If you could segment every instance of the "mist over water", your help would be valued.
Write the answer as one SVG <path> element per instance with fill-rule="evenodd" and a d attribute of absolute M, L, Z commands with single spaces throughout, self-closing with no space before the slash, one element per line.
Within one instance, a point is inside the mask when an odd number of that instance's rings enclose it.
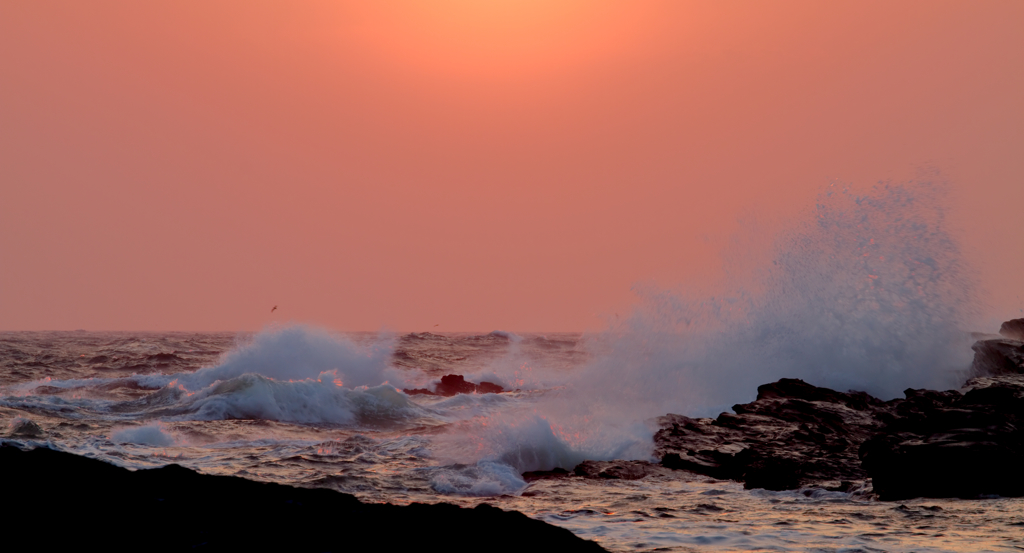
<path fill-rule="evenodd" d="M 694 416 L 715 416 L 736 403 L 753 401 L 758 386 L 787 376 L 842 391 L 859 390 L 887 400 L 902 395 L 905 388 L 958 388 L 971 361 L 969 329 L 978 312 L 973 280 L 945 223 L 945 186 L 927 181 L 879 185 L 861 194 L 836 182 L 821 191 L 805 218 L 788 226 L 771 241 L 771 255 L 733 250 L 724 257 L 769 259 L 765 266 L 734 272 L 715 291 L 637 287 L 638 303 L 632 315 L 603 334 L 589 337 L 594 359 L 573 374 L 562 389 L 540 398 L 513 423 L 507 414 L 497 430 L 484 431 L 507 440 L 503 454 L 523 470 L 567 466 L 575 459 L 648 458 L 654 429 L 648 419 L 671 412 Z M 528 454 L 554 436 L 560 446 L 544 448 L 548 455 Z"/>
<path fill-rule="evenodd" d="M 521 473 L 559 467 L 570 470 L 584 460 L 651 459 L 656 417 L 669 413 L 708 417 L 755 398 L 757 386 L 788 376 L 838 390 L 861 390 L 885 399 L 899 396 L 906 387 L 947 389 L 959 385 L 971 358 L 969 330 L 976 311 L 972 282 L 944 220 L 943 187 L 925 182 L 878 186 L 859 194 L 837 183 L 824 189 L 802 219 L 787 226 L 761 249 L 737 246 L 725 259 L 756 260 L 755 267 L 732 267 L 716 289 L 637 287 L 638 302 L 630 316 L 603 332 L 590 335 L 517 335 L 501 331 L 477 335 L 343 335 L 304 325 L 276 326 L 249 337 L 191 336 L 17 336 L 1 341 L 10 378 L 0 395 L 0 407 L 16 414 L 92 421 L 67 441 L 73 450 L 147 465 L 155 448 L 185 450 L 197 464 L 216 457 L 213 469 L 236 473 L 260 447 L 276 447 L 285 463 L 257 462 L 260 470 L 300 478 L 314 469 L 316 485 L 377 490 L 385 473 L 400 487 L 467 496 L 521 493 L 527 486 Z M 427 387 L 446 374 L 464 374 L 471 382 L 490 381 L 505 387 L 505 394 L 409 395 L 402 390 Z M 338 476 L 334 463 L 343 465 L 361 476 Z"/>
<path fill-rule="evenodd" d="M 191 390 L 247 374 L 257 374 L 277 380 L 295 380 L 318 379 L 322 373 L 336 371 L 331 380 L 337 379 L 348 387 L 375 386 L 389 380 L 395 381 L 404 375 L 388 366 L 393 349 L 393 337 L 383 336 L 364 346 L 360 346 L 348 338 L 326 330 L 306 325 L 287 325 L 268 329 L 255 335 L 248 341 L 224 355 L 219 364 L 179 377 Z"/>
<path fill-rule="evenodd" d="M 450 501 L 469 507 L 483 501 L 522 511 L 626 551 L 638 545 L 733 550 L 891 549 L 898 540 L 906 550 L 961 550 L 964 543 L 1020 545 L 1020 500 L 987 500 L 984 505 L 947 500 L 940 511 L 920 501 L 896 508 L 850 493 L 814 490 L 767 492 L 679 471 L 632 480 L 574 478 L 534 479 L 524 472 L 574 467 L 585 460 L 652 459 L 655 417 L 670 413 L 709 417 L 755 397 L 757 386 L 787 376 L 840 390 L 859 389 L 884 398 L 899 396 L 905 387 L 956 388 L 971 358 L 969 331 L 977 311 L 970 275 L 944 222 L 942 187 L 924 183 L 882 185 L 860 194 L 837 184 L 824 189 L 802 217 L 773 235 L 760 233 L 725 252 L 727 275 L 714 288 L 638 286 L 635 311 L 603 332 L 582 336 L 575 334 L 342 334 L 297 323 L 271 327 L 255 334 L 70 332 L 0 333 L 0 442 L 26 447 L 52 447 L 138 469 L 176 463 L 205 472 L 354 493 L 363 501 L 400 503 Z M 491 381 L 506 388 L 503 393 L 442 396 L 414 393 L 412 388 L 429 388 L 447 374 L 463 374 L 471 382 Z"/>
<path fill-rule="evenodd" d="M 619 341 L 612 356 L 597 363 L 602 367 L 626 364 L 628 374 L 651 373 L 655 381 L 667 377 L 656 391 L 685 394 L 680 406 L 696 410 L 751 399 L 756 386 L 784 377 L 801 378 L 813 384 L 841 390 L 861 390 L 885 399 L 901 396 L 906 387 L 944 389 L 957 386 L 970 361 L 968 329 L 978 313 L 973 282 L 944 220 L 944 186 L 927 182 L 880 185 L 860 195 L 836 182 L 821 192 L 807 218 L 782 231 L 774 241 L 770 265 L 752 270 L 749 282 L 729 282 L 714 295 L 702 297 L 687 291 L 639 289 L 640 306 L 619 332 Z"/>

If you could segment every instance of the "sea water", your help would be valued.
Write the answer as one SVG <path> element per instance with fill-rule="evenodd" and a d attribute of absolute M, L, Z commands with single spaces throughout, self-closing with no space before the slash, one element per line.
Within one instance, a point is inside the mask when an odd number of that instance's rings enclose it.
<path fill-rule="evenodd" d="M 1024 499 L 876 501 L 868 494 L 802 490 L 769 493 L 680 471 L 628 481 L 564 477 L 528 481 L 523 473 L 572 468 L 584 460 L 652 460 L 655 417 L 671 412 L 708 417 L 755 398 L 756 386 L 788 376 L 840 390 L 859 389 L 889 400 L 907 387 L 958 388 L 971 359 L 969 328 L 977 306 L 970 272 L 961 265 L 956 243 L 944 226 L 940 186 L 920 184 L 884 185 L 859 195 L 842 186 L 826 187 L 803 219 L 777 233 L 766 263 L 710 290 L 639 288 L 635 313 L 602 332 L 588 334 L 474 333 L 342 333 L 300 324 L 284 324 L 249 333 L 0 332 L 0 422 L 3 441 L 23 447 L 51 447 L 138 469 L 177 463 L 200 471 L 351 493 L 365 501 L 489 503 L 559 525 L 615 551 L 772 550 L 825 551 L 971 551 L 1024 549 Z M 430 387 L 447 373 L 499 384 L 507 391 L 499 394 L 411 395 L 404 391 Z"/>
<path fill-rule="evenodd" d="M 288 326 L 255 334 L 24 332 L 0 334 L 0 406 L 5 442 L 24 447 L 51 447 L 138 469 L 176 463 L 204 472 L 352 493 L 364 501 L 401 503 L 446 501 L 469 506 L 485 502 L 562 526 L 613 551 L 723 551 L 746 550 L 843 551 L 954 551 L 1019 550 L 1024 547 L 1024 499 L 878 501 L 859 494 L 808 490 L 777 492 L 744 489 L 740 483 L 716 480 L 683 471 L 631 481 L 569 477 L 524 481 L 523 471 L 572 466 L 585 458 L 644 457 L 638 437 L 604 450 L 584 443 L 541 409 L 566 397 L 573 375 L 593 360 L 586 345 L 593 337 L 570 334 L 514 336 L 507 333 L 473 334 L 342 335 L 300 326 Z M 437 397 L 403 394 L 401 386 L 422 387 L 450 372 L 498 382 L 510 392 Z M 379 367 L 389 384 L 348 386 L 343 368 L 327 367 L 334 363 L 352 362 L 364 373 Z M 247 359 L 261 365 L 271 358 L 287 368 L 239 368 Z M 27 420 L 40 427 L 33 436 Z"/>

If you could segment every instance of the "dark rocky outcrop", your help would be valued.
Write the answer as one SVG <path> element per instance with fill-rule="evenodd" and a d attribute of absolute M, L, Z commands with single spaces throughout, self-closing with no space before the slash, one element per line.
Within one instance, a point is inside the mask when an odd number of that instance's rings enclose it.
<path fill-rule="evenodd" d="M 999 332 L 999 334 L 1009 339 L 1020 341 L 1024 341 L 1024 318 L 1019 319 L 1015 319 L 1002 323 Z"/>
<path fill-rule="evenodd" d="M 363 504 L 350 495 L 324 489 L 308 489 L 251 481 L 236 477 L 203 475 L 173 464 L 159 469 L 130 471 L 100 461 L 43 448 L 27 451 L 0 445 L 0 468 L 4 477 L 5 513 L 3 523 L 9 538 L 16 536 L 24 547 L 35 541 L 40 548 L 84 549 L 94 545 L 104 550 L 137 550 L 362 551 L 414 551 L 433 543 L 446 551 L 521 551 L 542 550 L 599 552 L 604 549 L 565 530 L 512 511 L 506 511 L 484 504 L 470 510 L 449 504 L 399 506 L 388 504 Z"/>
<path fill-rule="evenodd" d="M 478 384 L 466 381 L 462 375 L 444 375 L 433 391 L 423 388 L 404 390 L 407 395 L 428 395 L 451 396 L 462 393 L 463 394 L 478 393 L 482 394 L 489 393 L 502 393 L 504 390 L 502 386 L 487 381 L 483 381 Z"/>
<path fill-rule="evenodd" d="M 649 476 L 665 475 L 673 471 L 653 463 L 642 461 L 585 461 L 575 467 L 572 474 L 579 477 L 615 480 L 637 480 Z"/>
<path fill-rule="evenodd" d="M 717 478 L 744 481 L 745 487 L 775 490 L 792 489 L 815 483 L 843 486 L 841 482 L 866 478 L 867 474 L 860 464 L 858 454 L 859 446 L 893 417 L 894 403 L 881 401 L 861 392 L 843 393 L 811 385 L 799 379 L 782 379 L 777 382 L 760 386 L 755 402 L 733 406 L 735 413 L 723 413 L 716 419 L 697 419 L 671 414 L 660 418 L 661 429 L 655 434 L 656 453 L 664 467 L 689 470 Z"/>
<path fill-rule="evenodd" d="M 782 490 L 817 484 L 832 489 L 850 489 L 856 481 L 871 477 L 874 492 L 883 499 L 938 497 L 1024 496 L 1024 342 L 1013 338 L 1024 320 L 1004 322 L 1000 337 L 983 338 L 974 344 L 975 358 L 971 369 L 972 377 L 960 391 L 905 390 L 905 398 L 884 402 L 860 392 L 841 393 L 789 378 L 761 386 L 755 402 L 733 406 L 735 413 L 724 413 L 715 419 L 696 419 L 670 414 L 660 418 L 661 429 L 655 434 L 656 450 L 664 467 L 689 470 L 717 478 L 744 481 L 745 487 Z"/>
<path fill-rule="evenodd" d="M 8 424 L 10 431 L 9 435 L 13 438 L 40 438 L 45 436 L 45 431 L 33 421 L 20 417 Z"/>
<path fill-rule="evenodd" d="M 1024 342 L 1007 338 L 992 338 L 977 341 L 971 346 L 975 354 L 971 369 L 973 375 L 980 376 L 1006 374 L 1018 374 L 1024 372 Z"/>
<path fill-rule="evenodd" d="M 1024 496 L 1024 374 L 1001 374 L 974 378 L 967 382 L 966 393 L 907 390 L 907 400 L 900 404 L 897 417 L 880 432 L 864 443 L 860 452 L 864 468 L 872 478 L 874 491 L 881 499 L 894 500 L 917 497 L 945 497 L 974 498 L 988 496 Z"/>
<path fill-rule="evenodd" d="M 674 470 L 655 463 L 635 460 L 597 461 L 587 460 L 575 466 L 572 472 L 559 467 L 549 471 L 534 471 L 523 473 L 522 477 L 528 482 L 540 480 L 579 477 L 592 479 L 613 480 L 638 480 L 650 476 L 673 476 Z"/>

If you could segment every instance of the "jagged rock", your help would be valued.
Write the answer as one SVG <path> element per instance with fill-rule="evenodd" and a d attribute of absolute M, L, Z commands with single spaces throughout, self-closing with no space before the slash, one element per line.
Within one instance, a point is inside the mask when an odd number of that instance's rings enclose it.
<path fill-rule="evenodd" d="M 900 404 L 895 418 L 885 428 L 862 445 L 860 453 L 863 465 L 873 480 L 874 491 L 881 499 L 894 500 L 918 497 L 947 497 L 974 498 L 992 495 L 1007 496 L 1024 496 L 1024 403 L 1024 375 L 1005 375 L 982 377 L 968 381 L 966 393 L 906 390 L 907 400 Z"/>
<path fill-rule="evenodd" d="M 444 375 L 439 383 L 434 390 L 437 394 L 445 396 L 452 396 L 460 393 L 465 394 L 474 393 L 478 387 L 474 384 L 466 381 L 462 375 Z"/>
<path fill-rule="evenodd" d="M 18 438 L 37 438 L 42 437 L 46 434 L 41 427 L 33 421 L 29 419 L 18 417 L 9 424 L 10 436 Z"/>
<path fill-rule="evenodd" d="M 811 385 L 799 379 L 782 379 L 759 387 L 757 399 L 753 403 L 734 405 L 734 413 L 723 413 L 716 419 L 693 419 L 678 415 L 668 415 L 658 420 L 662 427 L 655 435 L 656 452 L 664 467 L 689 470 L 717 478 L 743 481 L 746 488 L 762 488 L 774 490 L 792 489 L 822 481 L 851 481 L 865 478 L 867 474 L 860 465 L 858 447 L 892 417 L 895 403 L 882 401 L 862 392 L 844 393 Z"/>
<path fill-rule="evenodd" d="M 523 473 L 522 477 L 527 481 L 575 477 L 612 480 L 637 480 L 649 476 L 662 476 L 671 475 L 673 470 L 657 464 L 644 461 L 595 461 L 587 460 L 577 465 L 571 472 L 561 468 L 556 468 L 550 471 L 534 471 Z"/>
<path fill-rule="evenodd" d="M 789 489 L 811 485 L 834 488 L 822 483 L 839 480 L 846 489 L 855 481 L 872 477 L 874 493 L 887 500 L 914 497 L 975 497 L 987 495 L 1024 496 L 1024 429 L 1024 342 L 1014 339 L 1024 326 L 1024 318 L 1004 323 L 999 338 L 981 334 L 974 346 L 973 376 L 961 391 L 905 390 L 905 398 L 884 402 L 862 392 L 841 393 L 788 378 L 759 387 L 757 400 L 732 407 L 735 413 L 724 413 L 715 419 L 695 419 L 671 414 L 657 419 L 662 428 L 655 434 L 656 453 L 665 467 L 688 470 L 714 477 L 743 481 L 746 488 Z"/>
<path fill-rule="evenodd" d="M 491 393 L 502 393 L 504 390 L 502 386 L 486 381 L 482 381 L 477 385 L 476 389 L 476 393 L 482 393 L 480 394 Z"/>
<path fill-rule="evenodd" d="M 883 499 L 900 499 L 916 497 L 948 497 L 971 498 L 993 495 L 1006 496 L 1024 496 L 1024 404 L 1024 342 L 1008 338 L 981 339 L 971 347 L 976 352 L 971 372 L 976 376 L 965 383 L 963 393 L 951 391 L 906 390 L 907 399 L 899 404 L 894 417 L 883 429 L 862 445 L 860 452 L 863 465 L 873 480 L 874 491 Z M 1002 324 L 1000 333 L 1010 337 L 1024 321 L 1019 319 Z"/>
<path fill-rule="evenodd" d="M 999 334 L 1010 339 L 1020 341 L 1024 341 L 1024 318 L 1003 322 L 999 330 Z"/>
<path fill-rule="evenodd" d="M 445 375 L 433 391 L 421 388 L 404 390 L 407 395 L 428 395 L 451 396 L 462 393 L 462 394 L 479 393 L 483 394 L 488 393 L 502 393 L 504 390 L 502 386 L 487 381 L 483 381 L 478 384 L 466 381 L 462 375 Z"/>
<path fill-rule="evenodd" d="M 410 395 L 439 395 L 428 389 L 424 388 L 414 388 L 412 389 L 407 389 L 403 390 L 405 394 Z"/>
<path fill-rule="evenodd" d="M 975 376 L 1024 373 L 1024 342 L 1007 338 L 977 340 L 972 346 L 975 353 L 972 365 L 971 372 Z"/>
<path fill-rule="evenodd" d="M 585 461 L 574 467 L 573 475 L 589 478 L 635 480 L 654 475 L 663 475 L 671 471 L 662 466 L 644 461 Z"/>
<path fill-rule="evenodd" d="M 548 471 L 531 471 L 525 472 L 521 475 L 524 480 L 528 482 L 532 482 L 538 480 L 561 478 L 570 476 L 572 474 L 567 470 L 561 467 L 557 467 Z"/>
<path fill-rule="evenodd" d="M 363 504 L 350 495 L 324 489 L 308 489 L 250 481 L 236 477 L 203 475 L 173 464 L 159 469 L 130 471 L 100 461 L 43 448 L 27 451 L 0 445 L 0 469 L 5 475 L 4 498 L 11 507 L 4 515 L 4 527 L 23 544 L 34 542 L 48 549 L 79 549 L 91 545 L 106 551 L 203 549 L 209 551 L 301 551 L 418 550 L 433 539 L 446 551 L 499 551 L 518 552 L 536 550 L 599 552 L 604 549 L 565 530 L 515 512 L 503 510 L 484 504 L 470 510 L 450 504 Z"/>

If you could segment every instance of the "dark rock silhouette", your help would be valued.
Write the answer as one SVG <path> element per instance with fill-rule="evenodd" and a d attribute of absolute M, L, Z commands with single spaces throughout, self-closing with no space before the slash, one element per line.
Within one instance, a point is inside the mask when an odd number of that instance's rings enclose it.
<path fill-rule="evenodd" d="M 811 385 L 799 379 L 783 379 L 759 387 L 757 399 L 753 403 L 734 405 L 735 414 L 723 413 L 716 419 L 697 419 L 671 414 L 660 418 L 661 429 L 655 435 L 656 452 L 664 467 L 689 470 L 717 478 L 744 481 L 745 487 L 775 490 L 793 489 L 816 483 L 835 487 L 845 481 L 867 478 L 867 472 L 860 466 L 858 451 L 861 444 L 878 431 L 893 417 L 894 403 L 881 401 L 863 392 L 843 393 Z"/>
<path fill-rule="evenodd" d="M 898 406 L 895 418 L 879 433 L 864 443 L 861 449 L 863 465 L 873 479 L 874 491 L 883 499 L 900 499 L 916 497 L 947 497 L 974 498 L 995 495 L 1024 497 L 1024 401 L 1024 342 L 1006 339 L 990 339 L 976 342 L 973 347 L 975 355 L 972 371 L 976 376 L 965 383 L 963 392 L 937 392 L 925 390 L 906 390 L 907 399 Z"/>
<path fill-rule="evenodd" d="M 466 381 L 462 375 L 445 375 L 433 391 L 422 388 L 404 390 L 407 395 L 428 395 L 451 396 L 461 393 L 465 394 L 476 393 L 502 393 L 504 390 L 502 386 L 487 381 L 483 381 L 478 384 Z"/>
<path fill-rule="evenodd" d="M 18 438 L 39 438 L 45 436 L 45 431 L 33 421 L 20 417 L 9 423 L 10 436 Z"/>
<path fill-rule="evenodd" d="M 659 465 L 643 461 L 585 461 L 574 468 L 572 475 L 588 478 L 633 480 L 641 479 L 647 476 L 653 476 L 669 474 L 671 470 Z"/>
<path fill-rule="evenodd" d="M 756 402 L 733 406 L 735 413 L 724 413 L 715 419 L 695 419 L 671 414 L 660 418 L 661 429 L 655 434 L 656 451 L 663 466 L 744 482 L 745 487 L 783 490 L 815 485 L 844 491 L 856 486 L 855 481 L 871 477 L 874 491 L 881 499 L 902 499 L 916 497 L 943 497 L 1024 496 L 1024 410 L 1024 342 L 1008 338 L 992 338 L 976 341 L 972 375 L 961 391 L 905 390 L 905 398 L 884 402 L 862 392 L 841 393 L 788 378 L 759 387 Z M 1012 334 L 1016 320 L 1003 324 L 1002 335 Z"/>
<path fill-rule="evenodd" d="M 477 385 L 476 389 L 476 393 L 502 393 L 504 390 L 502 386 L 486 381 L 482 381 Z"/>
<path fill-rule="evenodd" d="M 5 476 L 4 497 L 9 508 L 4 515 L 4 526 L 21 540 L 35 540 L 44 548 L 87 549 L 91 544 L 107 551 L 140 550 L 359 551 L 409 551 L 422 549 L 425 543 L 437 543 L 444 551 L 499 551 L 518 552 L 534 550 L 598 552 L 604 549 L 565 530 L 512 511 L 506 511 L 484 504 L 470 510 L 449 504 L 399 506 L 388 504 L 363 504 L 350 495 L 324 489 L 305 489 L 276 484 L 255 482 L 236 477 L 203 475 L 173 464 L 159 469 L 130 471 L 96 460 L 43 448 L 27 451 L 0 445 L 0 468 Z"/>

